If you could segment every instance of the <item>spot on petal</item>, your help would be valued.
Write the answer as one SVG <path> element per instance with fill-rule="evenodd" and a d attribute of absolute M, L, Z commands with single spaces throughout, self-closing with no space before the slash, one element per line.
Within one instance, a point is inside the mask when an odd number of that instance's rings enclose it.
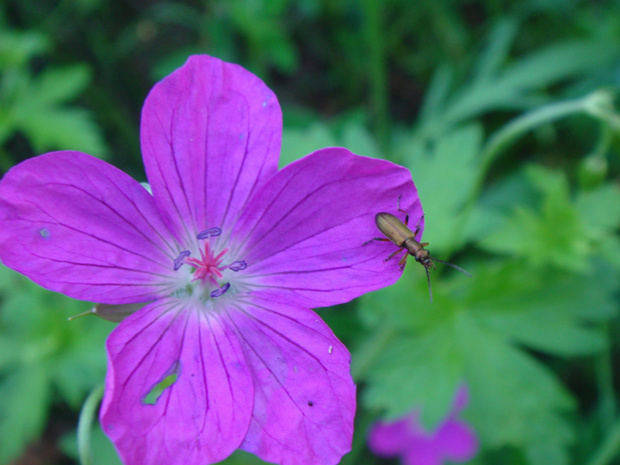
<path fill-rule="evenodd" d="M 171 386 L 177 381 L 180 371 L 180 361 L 175 360 L 159 381 L 146 393 L 142 399 L 142 404 L 155 405 L 165 390 Z"/>
<path fill-rule="evenodd" d="M 45 239 L 49 239 L 50 235 L 50 231 L 46 228 L 41 228 L 39 231 L 40 236 Z"/>

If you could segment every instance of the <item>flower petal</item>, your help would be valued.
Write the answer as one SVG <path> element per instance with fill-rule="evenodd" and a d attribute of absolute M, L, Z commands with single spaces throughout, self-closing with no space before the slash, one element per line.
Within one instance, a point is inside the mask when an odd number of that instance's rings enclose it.
<path fill-rule="evenodd" d="M 469 460 L 474 457 L 478 449 L 478 441 L 475 433 L 470 426 L 464 422 L 454 419 L 450 419 L 443 424 L 436 432 L 434 442 L 437 449 L 441 450 L 444 457 L 452 461 L 459 462 L 464 462 Z"/>
<path fill-rule="evenodd" d="M 419 437 L 412 437 L 410 440 L 409 446 L 403 455 L 402 460 L 405 465 L 443 465 L 442 454 L 442 450 L 437 447 L 432 441 L 427 438 Z"/>
<path fill-rule="evenodd" d="M 393 284 L 401 275 L 397 257 L 384 261 L 398 247 L 390 242 L 371 241 L 376 237 L 383 237 L 375 224 L 375 215 L 380 212 L 390 212 L 404 219 L 405 214 L 397 210 L 400 196 L 400 207 L 410 213 L 412 230 L 423 215 L 422 208 L 409 171 L 390 162 L 355 155 L 343 148 L 330 148 L 317 151 L 279 171 L 250 202 L 235 229 L 240 250 L 235 256 L 240 257 L 248 264 L 246 273 L 253 276 L 251 285 L 278 288 L 287 293 L 291 302 L 313 308 L 346 302 L 366 292 Z M 422 237 L 423 221 L 417 237 Z"/>
<path fill-rule="evenodd" d="M 382 457 L 388 458 L 395 457 L 404 453 L 407 449 L 412 437 L 412 431 L 410 425 L 410 420 L 408 416 L 404 418 L 390 423 L 378 422 L 373 425 L 368 434 L 368 445 L 373 454 Z"/>
<path fill-rule="evenodd" d="M 49 153 L 23 162 L 11 169 L 0 182 L 0 256 L 4 264 L 24 274 L 44 287 L 79 299 L 109 303 L 126 303 L 150 300 L 161 293 L 162 282 L 173 272 L 174 246 L 167 241 L 169 234 L 156 209 L 151 195 L 137 182 L 116 168 L 98 159 L 79 152 L 64 151 Z"/>
<path fill-rule="evenodd" d="M 336 464 L 351 447 L 355 406 L 355 387 L 350 374 L 350 354 L 325 323 L 312 310 L 293 307 L 263 293 L 254 293 L 248 303 L 228 314 L 242 341 L 248 362 L 252 365 L 256 396 L 252 421 L 242 448 L 269 462 L 293 465 L 323 465 Z"/>
<path fill-rule="evenodd" d="M 275 96 L 260 79 L 237 65 L 226 63 L 208 56 L 192 56 L 185 65 L 157 84 L 147 98 L 142 112 L 141 141 L 146 172 L 158 206 L 165 211 L 178 238 L 187 237 L 194 239 L 196 233 L 214 227 L 226 230 L 256 188 L 276 172 L 279 155 L 282 126 L 280 107 Z"/>
<path fill-rule="evenodd" d="M 205 313 L 205 309 L 193 310 L 170 299 L 165 299 L 147 306 L 122 322 L 111 334 L 107 343 L 109 361 L 105 395 L 101 413 L 101 423 L 105 432 L 113 441 L 125 465 L 135 465 L 159 463 L 169 465 L 204 465 L 222 460 L 239 447 L 246 434 L 251 416 L 254 392 L 251 375 L 238 340 L 226 322 L 215 313 Z M 170 376 L 174 382 L 155 399 L 148 399 L 155 387 Z"/>

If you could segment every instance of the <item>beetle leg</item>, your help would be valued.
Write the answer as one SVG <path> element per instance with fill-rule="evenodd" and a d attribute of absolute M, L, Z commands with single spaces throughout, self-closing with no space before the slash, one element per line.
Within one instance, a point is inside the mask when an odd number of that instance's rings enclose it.
<path fill-rule="evenodd" d="M 399 195 L 397 203 L 397 210 L 406 214 L 404 222 L 405 226 L 408 226 L 409 216 L 408 212 L 400 208 L 400 202 L 402 195 Z"/>
<path fill-rule="evenodd" d="M 404 247 L 401 247 L 387 257 L 384 261 L 387 261 L 393 257 L 404 249 Z"/>
<path fill-rule="evenodd" d="M 420 219 L 418 221 L 416 225 L 414 233 L 414 237 L 417 236 L 418 233 L 421 225 L 422 220 L 424 219 L 424 215 L 422 215 Z M 428 243 L 425 243 L 421 245 L 424 247 L 428 245 Z"/>
<path fill-rule="evenodd" d="M 401 272 L 404 269 L 407 259 L 409 255 L 407 252 L 401 259 L 399 262 Z"/>
<path fill-rule="evenodd" d="M 380 238 L 376 237 L 374 238 L 369 240 L 363 243 L 362 245 L 366 245 L 374 241 L 391 242 L 390 240 L 385 238 Z"/>

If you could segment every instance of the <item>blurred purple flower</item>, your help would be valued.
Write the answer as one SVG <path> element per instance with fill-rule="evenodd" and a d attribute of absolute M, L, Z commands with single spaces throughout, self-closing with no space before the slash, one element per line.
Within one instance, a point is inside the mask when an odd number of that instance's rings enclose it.
<path fill-rule="evenodd" d="M 321 149 L 278 171 L 282 115 L 276 97 L 257 77 L 238 66 L 205 56 L 196 56 L 153 88 L 144 105 L 141 124 L 141 146 L 152 194 L 125 173 L 94 157 L 74 151 L 53 152 L 24 162 L 11 169 L 0 183 L 0 257 L 4 263 L 45 287 L 79 299 L 100 302 L 100 314 L 121 322 L 107 340 L 108 371 L 100 421 L 126 465 L 204 465 L 222 460 L 239 447 L 271 462 L 310 465 L 336 464 L 351 447 L 356 389 L 350 376 L 350 354 L 320 318 L 309 308 L 335 305 L 395 282 L 401 274 L 394 262 L 384 262 L 392 244 L 362 245 L 375 235 L 374 215 L 380 211 L 395 211 L 398 197 L 414 219 L 422 216 L 422 209 L 408 171 L 389 162 L 357 156 L 342 148 Z"/>
<path fill-rule="evenodd" d="M 478 440 L 473 430 L 464 422 L 458 419 L 458 415 L 468 402 L 468 389 L 464 386 L 457 391 L 452 410 L 434 432 L 428 432 L 423 428 L 418 418 L 418 413 L 414 412 L 393 423 L 387 423 L 377 422 L 370 430 L 368 440 L 370 450 L 376 455 L 387 458 L 400 456 L 405 465 L 441 465 L 447 460 L 455 462 L 465 462 L 474 457 L 478 449 Z"/>

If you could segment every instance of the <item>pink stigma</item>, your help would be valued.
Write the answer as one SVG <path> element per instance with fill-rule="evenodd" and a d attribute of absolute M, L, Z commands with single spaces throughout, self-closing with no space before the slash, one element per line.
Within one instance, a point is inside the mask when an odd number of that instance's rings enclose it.
<path fill-rule="evenodd" d="M 200 249 L 201 258 L 185 258 L 184 263 L 193 266 L 195 269 L 193 282 L 199 279 L 204 283 L 208 280 L 215 285 L 219 287 L 219 284 L 216 279 L 224 277 L 220 271 L 229 267 L 220 265 L 224 255 L 228 252 L 228 248 L 223 249 L 216 257 L 211 249 L 208 241 L 205 242 L 204 252 Z"/>

